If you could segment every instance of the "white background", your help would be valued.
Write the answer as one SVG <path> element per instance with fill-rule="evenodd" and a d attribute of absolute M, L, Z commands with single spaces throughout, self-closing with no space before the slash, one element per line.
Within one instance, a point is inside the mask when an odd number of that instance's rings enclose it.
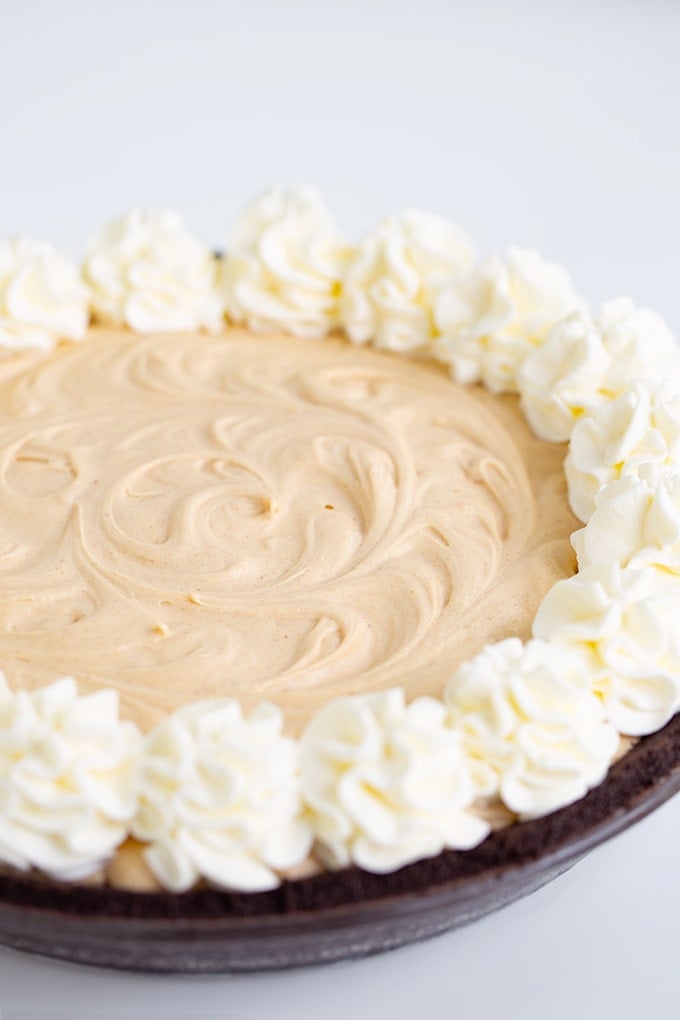
<path fill-rule="evenodd" d="M 312 183 L 320 187 L 347 233 L 355 236 L 386 212 L 417 206 L 460 219 L 485 250 L 512 242 L 530 245 L 568 265 L 580 289 L 594 302 L 624 291 L 659 309 L 680 332 L 680 5 L 671 0 L 534 2 L 403 0 L 200 2 L 2 0 L 0 15 L 0 235 L 26 231 L 79 255 L 87 235 L 105 219 L 133 204 L 177 207 L 191 228 L 216 245 L 225 244 L 231 219 L 256 192 L 274 183 Z M 309 971 L 208 979 L 148 978 L 71 968 L 0 950 L 0 1004 L 4 1017 L 358 1017 L 561 1020 L 677 1016 L 680 803 L 678 799 L 535 896 L 463 931 L 378 958 Z"/>

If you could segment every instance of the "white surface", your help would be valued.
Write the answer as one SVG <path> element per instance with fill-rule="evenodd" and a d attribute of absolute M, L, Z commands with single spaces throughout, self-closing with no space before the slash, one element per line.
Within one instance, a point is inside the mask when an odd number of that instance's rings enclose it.
<path fill-rule="evenodd" d="M 4 0 L 0 14 L 0 107 L 2 130 L 0 169 L 0 233 L 27 230 L 79 254 L 86 236 L 106 218 L 134 203 L 176 207 L 206 240 L 223 245 L 232 216 L 255 192 L 273 183 L 317 183 L 348 233 L 357 234 L 385 212 L 413 205 L 458 217 L 484 249 L 514 242 L 533 245 L 569 266 L 579 287 L 595 302 L 626 290 L 639 302 L 653 304 L 680 332 L 680 145 L 676 131 L 680 118 L 680 6 L 670 0 L 454 3 L 450 0 L 210 3 Z M 71 968 L 0 951 L 1 1016 L 61 1017 L 347 1017 L 521 1017 L 527 1020 L 676 1015 L 677 925 L 680 897 L 677 863 L 680 798 L 540 893 L 470 928 L 382 957 L 310 971 L 219 979 L 144 978 Z"/>

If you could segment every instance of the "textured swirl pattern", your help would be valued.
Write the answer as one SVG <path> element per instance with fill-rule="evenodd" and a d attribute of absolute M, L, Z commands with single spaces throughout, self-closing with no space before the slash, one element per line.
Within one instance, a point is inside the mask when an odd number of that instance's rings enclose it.
<path fill-rule="evenodd" d="M 83 690 L 113 685 L 121 692 L 125 712 L 145 728 L 188 701 L 230 694 L 250 710 L 264 697 L 276 700 L 294 731 L 330 697 L 403 684 L 409 694 L 438 693 L 455 666 L 476 646 L 516 632 L 526 635 L 541 595 L 575 568 L 567 537 L 575 523 L 566 506 L 560 450 L 533 438 L 515 404 L 458 389 L 436 366 L 419 366 L 333 340 L 322 345 L 280 336 L 265 339 L 234 331 L 221 338 L 204 338 L 197 358 L 195 336 L 141 338 L 103 332 L 47 361 L 27 358 L 0 377 L 0 398 L 6 414 L 0 419 L 0 659 L 13 685 L 34 687 L 63 674 L 76 675 Z"/>

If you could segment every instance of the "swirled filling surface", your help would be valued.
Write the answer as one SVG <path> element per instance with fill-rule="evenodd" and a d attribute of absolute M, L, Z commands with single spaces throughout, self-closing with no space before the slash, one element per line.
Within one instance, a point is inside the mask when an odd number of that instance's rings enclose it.
<path fill-rule="evenodd" d="M 33 688 L 63 674 L 75 675 L 84 690 L 114 685 L 121 693 L 124 713 L 146 727 L 185 701 L 234 694 L 248 708 L 266 697 L 280 704 L 295 732 L 322 703 L 339 694 L 402 684 L 410 695 L 439 692 L 454 667 L 487 643 L 515 633 L 526 638 L 538 603 L 552 584 L 575 570 L 568 536 L 578 525 L 568 509 L 562 467 L 564 448 L 533 437 L 515 400 L 457 386 L 437 367 L 358 348 L 339 339 L 314 342 L 279 336 L 262 338 L 234 329 L 219 337 L 183 335 L 140 337 L 124 332 L 97 330 L 84 343 L 11 360 L 0 366 L 0 665 L 13 685 Z"/>

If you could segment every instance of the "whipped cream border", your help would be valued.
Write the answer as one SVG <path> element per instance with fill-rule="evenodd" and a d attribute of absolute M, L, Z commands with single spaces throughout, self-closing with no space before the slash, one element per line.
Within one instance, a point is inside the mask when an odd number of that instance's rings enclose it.
<path fill-rule="evenodd" d="M 565 467 L 571 506 L 585 524 L 571 539 L 578 556 L 578 573 L 555 584 L 538 609 L 529 643 L 513 637 L 486 647 L 456 671 L 439 698 L 406 699 L 402 688 L 331 700 L 311 719 L 299 740 L 283 737 L 284 717 L 265 701 L 246 719 L 234 699 L 185 704 L 145 736 L 118 715 L 118 695 L 110 689 L 79 697 L 74 680 L 61 678 L 32 694 L 11 690 L 0 673 L 0 862 L 21 870 L 37 869 L 65 882 L 95 875 L 129 836 L 143 843 L 145 861 L 162 888 L 179 893 L 204 880 L 236 892 L 272 888 L 307 865 L 311 847 L 326 868 L 357 866 L 382 874 L 446 849 L 468 850 L 487 837 L 494 812 L 510 820 L 542 816 L 579 799 L 602 780 L 626 738 L 657 732 L 680 708 L 680 642 L 672 626 L 680 611 L 680 352 L 658 315 L 620 298 L 592 317 L 562 268 L 522 248 L 475 263 L 471 245 L 456 225 L 414 210 L 384 221 L 355 248 L 343 242 L 320 196 L 308 189 L 269 192 L 240 217 L 232 249 L 212 275 L 199 264 L 208 248 L 184 233 L 172 213 L 122 218 L 97 237 L 97 255 L 107 267 L 109 289 L 120 307 L 143 291 L 154 315 L 120 315 L 134 333 L 189 324 L 216 331 L 223 306 L 227 320 L 319 338 L 340 327 L 350 341 L 447 364 L 458 382 L 480 382 L 492 390 L 518 392 L 529 426 L 545 440 L 570 442 Z M 8 357 L 33 344 L 23 322 L 40 322 L 42 350 L 71 338 L 58 316 L 74 295 L 74 273 L 40 282 L 28 288 L 8 258 L 2 283 L 6 294 L 22 284 L 21 318 L 13 323 L 12 301 L 5 301 L 0 342 Z M 91 286 L 91 254 L 75 286 L 81 304 L 90 284 L 87 314 L 98 319 L 98 299 Z M 103 756 L 88 737 L 95 705 L 109 751 Z M 145 216 L 149 240 L 142 245 L 133 226 Z"/>

